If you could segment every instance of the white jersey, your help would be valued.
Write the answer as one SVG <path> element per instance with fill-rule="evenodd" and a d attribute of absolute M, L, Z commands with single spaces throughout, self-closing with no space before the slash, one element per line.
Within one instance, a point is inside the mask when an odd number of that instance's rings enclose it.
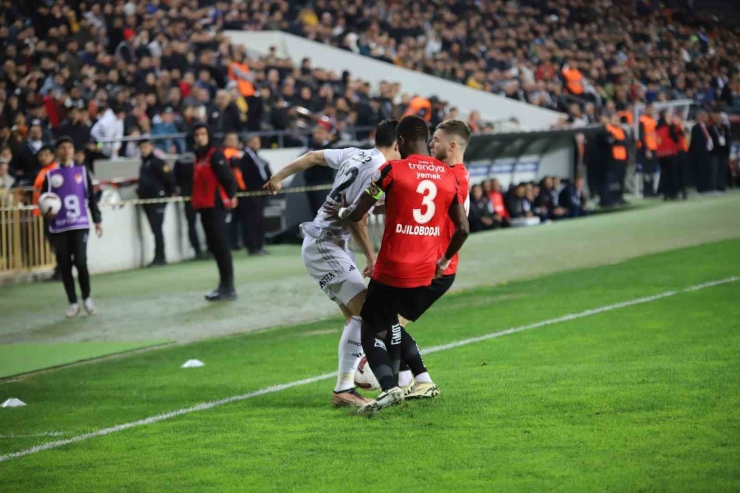
<path fill-rule="evenodd" d="M 345 149 L 333 149 L 324 151 L 324 159 L 330 167 L 338 170 L 332 188 L 325 201 L 337 203 L 342 201 L 343 196 L 348 204 L 354 204 L 369 185 L 371 180 L 377 169 L 387 161 L 383 154 L 378 149 L 362 149 L 350 147 Z M 302 229 L 304 233 L 317 238 L 327 232 L 346 238 L 351 234 L 346 220 L 328 217 L 321 208 L 312 222 L 303 224 Z"/>

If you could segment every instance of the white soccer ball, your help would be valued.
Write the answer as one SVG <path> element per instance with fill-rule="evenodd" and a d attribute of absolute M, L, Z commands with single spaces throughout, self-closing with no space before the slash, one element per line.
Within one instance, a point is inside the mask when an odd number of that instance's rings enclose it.
<path fill-rule="evenodd" d="M 61 210 L 62 204 L 60 197 L 54 193 L 49 192 L 41 195 L 38 202 L 38 206 L 43 216 L 50 214 L 54 216 Z"/>
<path fill-rule="evenodd" d="M 360 388 L 368 390 L 375 390 L 381 388 L 367 361 L 367 359 L 364 355 L 361 359 L 355 374 L 355 385 Z"/>

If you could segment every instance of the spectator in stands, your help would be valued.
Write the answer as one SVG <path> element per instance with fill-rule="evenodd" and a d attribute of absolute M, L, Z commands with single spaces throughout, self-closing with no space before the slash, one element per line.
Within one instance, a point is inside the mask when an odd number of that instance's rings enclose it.
<path fill-rule="evenodd" d="M 9 162 L 5 156 L 0 153 L 0 194 L 3 190 L 7 190 L 13 187 L 15 183 L 15 179 L 9 172 Z"/>
<path fill-rule="evenodd" d="M 140 199 L 163 199 L 174 195 L 175 189 L 174 177 L 169 166 L 154 153 L 155 147 L 149 139 L 143 139 L 138 142 L 142 160 L 140 169 L 137 193 Z M 167 202 L 143 204 L 143 208 L 155 239 L 155 252 L 153 260 L 147 267 L 153 267 L 166 265 L 165 248 L 163 229 L 163 223 Z"/>
<path fill-rule="evenodd" d="M 176 186 L 176 191 L 179 196 L 188 197 L 192 195 L 193 174 L 194 170 L 195 156 L 193 153 L 185 153 L 175 162 L 174 173 L 174 178 Z M 195 253 L 195 259 L 200 260 L 205 258 L 201 246 L 197 230 L 197 220 L 198 216 L 197 211 L 193 208 L 190 200 L 184 200 L 184 207 L 188 228 L 188 236 L 191 246 Z"/>
<path fill-rule="evenodd" d="M 167 107 L 158 115 L 154 117 L 152 127 L 152 135 L 156 136 L 165 135 L 172 135 L 178 133 L 179 129 L 175 123 L 175 117 L 173 107 Z M 178 154 L 185 151 L 185 141 L 181 138 L 156 139 L 156 147 L 166 153 L 173 154 Z"/>
<path fill-rule="evenodd" d="M 28 131 L 28 137 L 25 141 L 19 152 L 13 152 L 18 156 L 13 162 L 15 168 L 12 172 L 20 185 L 31 185 L 39 168 L 37 153 L 42 146 L 50 142 L 43 140 L 43 123 L 39 120 L 33 120 Z"/>
<path fill-rule="evenodd" d="M 118 157 L 121 146 L 121 140 L 124 135 L 124 127 L 123 120 L 126 115 L 125 107 L 119 104 L 115 104 L 105 110 L 101 118 L 95 123 L 91 129 L 90 134 L 96 143 L 102 143 L 99 147 L 99 151 L 100 157 L 104 157 L 110 159 L 114 159 Z"/>
<path fill-rule="evenodd" d="M 469 220 L 471 232 L 476 232 L 494 229 L 495 225 L 493 208 L 489 199 L 483 192 L 481 185 L 472 185 L 470 193 L 470 199 Z"/>
<path fill-rule="evenodd" d="M 493 179 L 484 183 L 483 189 L 486 190 L 485 184 L 489 183 L 487 192 L 494 211 L 494 221 L 498 222 L 501 226 L 508 226 L 509 224 L 510 216 L 505 206 L 505 203 L 500 183 L 497 179 Z"/>
<path fill-rule="evenodd" d="M 679 185 L 678 167 L 679 141 L 680 130 L 674 124 L 667 110 L 661 111 L 657 126 L 656 135 L 657 147 L 656 152 L 661 172 L 659 191 L 662 191 L 666 200 L 673 200 L 678 197 Z"/>
<path fill-rule="evenodd" d="M 264 249 L 264 210 L 266 203 L 266 198 L 262 196 L 250 196 L 242 198 L 241 202 L 245 203 L 244 209 L 245 225 L 246 230 L 244 240 L 249 255 L 263 255 L 267 253 Z M 272 174 L 269 163 L 258 155 L 261 148 L 261 138 L 253 135 L 247 142 L 241 162 L 241 168 L 246 186 L 248 191 L 261 191 L 263 186 L 268 182 Z"/>
<path fill-rule="evenodd" d="M 68 107 L 67 113 L 68 117 L 57 129 L 55 133 L 56 137 L 67 136 L 71 138 L 76 150 L 85 150 L 90 143 L 90 127 L 87 121 L 87 114 L 85 110 L 75 105 Z"/>
<path fill-rule="evenodd" d="M 709 128 L 713 143 L 712 157 L 716 162 L 716 173 L 713 181 L 714 185 L 713 190 L 725 192 L 728 180 L 730 150 L 731 132 L 729 122 L 721 111 L 715 110 L 711 116 L 711 124 Z"/>
<path fill-rule="evenodd" d="M 213 106 L 209 113 L 208 122 L 210 127 L 215 134 L 223 134 L 233 132 L 239 132 L 241 128 L 241 116 L 239 110 L 232 100 L 230 93 L 225 90 L 219 90 L 216 94 Z"/>
<path fill-rule="evenodd" d="M 567 185 L 559 194 L 559 202 L 562 207 L 566 209 L 568 217 L 572 218 L 581 217 L 588 215 L 589 211 L 585 194 L 583 190 L 584 184 L 584 177 L 577 177 L 573 183 Z"/>
<path fill-rule="evenodd" d="M 553 177 L 547 176 L 540 181 L 540 192 L 534 203 L 535 208 L 539 209 L 539 216 L 542 221 L 561 219 L 567 216 L 568 211 L 559 205 L 559 195 L 557 190 L 554 185 Z"/>
<path fill-rule="evenodd" d="M 331 148 L 333 141 L 333 137 L 330 131 L 331 125 L 327 119 L 322 118 L 318 123 L 313 132 L 312 138 L 312 142 L 308 150 L 322 150 Z M 304 179 L 305 185 L 310 187 L 324 185 L 329 185 L 333 182 L 334 174 L 333 170 L 329 167 L 325 166 L 314 166 L 304 172 Z M 328 190 L 307 191 L 311 215 L 315 216 L 323 204 L 328 194 Z"/>
<path fill-rule="evenodd" d="M 711 153 L 714 148 L 714 143 L 707 126 L 708 120 L 708 115 L 706 111 L 702 110 L 697 113 L 696 119 L 696 123 L 692 129 L 689 152 L 693 174 L 697 189 L 700 193 L 704 193 L 712 191 L 714 186 L 714 178 L 716 175 L 715 159 L 713 161 Z"/>
<path fill-rule="evenodd" d="M 511 219 L 528 218 L 533 216 L 532 205 L 526 197 L 526 183 L 519 183 L 518 185 L 511 187 L 507 195 L 506 207 Z"/>

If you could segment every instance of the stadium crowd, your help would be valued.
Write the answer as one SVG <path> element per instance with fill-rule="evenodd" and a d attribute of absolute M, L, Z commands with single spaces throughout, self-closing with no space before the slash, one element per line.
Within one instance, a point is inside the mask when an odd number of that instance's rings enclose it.
<path fill-rule="evenodd" d="M 598 113 L 613 101 L 618 111 L 627 110 L 632 104 L 679 99 L 690 99 L 699 104 L 733 106 L 738 88 L 737 63 L 740 47 L 737 32 L 698 12 L 667 8 L 672 2 L 592 0 L 522 0 L 511 2 L 501 0 L 485 2 L 446 0 L 431 2 L 368 2 L 361 0 L 317 0 L 314 7 L 301 9 L 297 22 L 289 23 L 289 2 L 276 2 L 266 23 L 357 53 L 521 101 L 578 116 L 590 123 L 596 122 Z"/>

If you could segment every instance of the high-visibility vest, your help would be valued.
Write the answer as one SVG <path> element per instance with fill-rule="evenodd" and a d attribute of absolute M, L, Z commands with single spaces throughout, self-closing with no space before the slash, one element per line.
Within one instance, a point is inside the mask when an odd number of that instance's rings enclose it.
<path fill-rule="evenodd" d="M 568 90 L 571 94 L 577 95 L 581 95 L 584 91 L 583 84 L 583 76 L 579 70 L 575 68 L 565 67 L 567 68 L 563 68 L 562 73 L 566 80 L 566 86 Z"/>
<path fill-rule="evenodd" d="M 246 64 L 240 63 L 234 61 L 228 65 L 228 75 L 229 79 L 237 82 L 237 87 L 241 95 L 245 97 L 249 97 L 254 95 L 255 91 L 253 84 L 250 81 L 237 76 L 234 70 L 238 70 L 246 74 L 250 71 Z"/>
<path fill-rule="evenodd" d="M 626 123 L 630 125 L 634 122 L 634 118 L 632 112 L 625 110 L 617 112 L 617 116 Z"/>
<path fill-rule="evenodd" d="M 58 163 L 55 161 L 50 164 L 42 168 L 42 169 L 37 175 L 34 181 L 33 186 L 32 204 L 37 206 L 39 200 L 45 179 L 48 172 L 59 167 Z M 40 216 L 42 212 L 38 209 L 33 209 L 33 216 Z"/>
<path fill-rule="evenodd" d="M 233 174 L 239 188 L 242 191 L 246 190 L 246 185 L 243 178 L 243 174 L 241 170 L 238 166 L 231 166 L 232 174 Z M 232 158 L 236 157 L 240 158 L 244 154 L 237 149 L 231 148 L 224 148 L 223 152 L 227 162 L 231 163 Z"/>
<path fill-rule="evenodd" d="M 644 138 L 645 144 L 648 150 L 653 151 L 657 150 L 658 147 L 656 131 L 657 123 L 655 119 L 647 115 L 642 115 L 639 120 L 642 125 L 644 129 Z M 641 140 L 637 146 L 642 147 L 642 141 Z"/>
<path fill-rule="evenodd" d="M 612 158 L 616 161 L 626 161 L 627 157 L 626 139 L 626 135 L 624 131 L 621 127 L 609 124 L 605 127 L 614 139 L 614 143 L 612 145 Z"/>
<path fill-rule="evenodd" d="M 404 114 L 404 116 L 413 115 L 417 115 L 424 119 L 427 123 L 431 120 L 432 108 L 431 102 L 427 99 L 420 96 L 417 96 L 412 99 L 409 104 L 408 108 Z"/>

